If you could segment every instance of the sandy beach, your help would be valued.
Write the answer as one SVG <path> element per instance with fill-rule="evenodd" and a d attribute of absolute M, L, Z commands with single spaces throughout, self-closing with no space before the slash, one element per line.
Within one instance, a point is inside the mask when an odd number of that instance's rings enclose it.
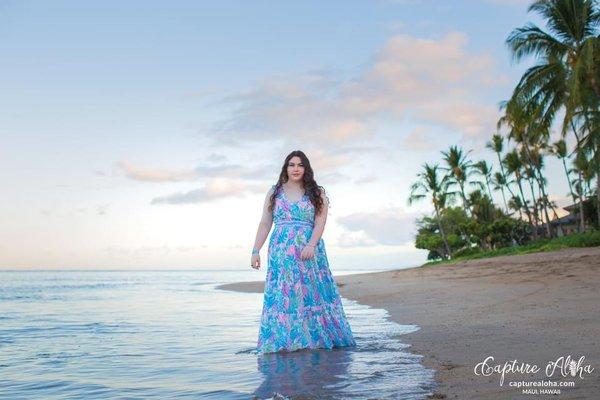
<path fill-rule="evenodd" d="M 598 343 L 600 328 L 600 247 L 588 248 L 573 248 L 550 252 L 476 260 L 450 265 L 441 265 L 335 277 L 342 296 L 370 306 L 387 309 L 392 320 L 401 324 L 415 324 L 421 327 L 420 331 L 400 336 L 400 340 L 412 346 L 408 349 L 423 356 L 423 362 L 426 367 L 435 369 L 438 391 L 430 398 L 488 399 L 543 398 L 584 399 L 598 398 L 600 394 L 600 351 Z M 474 375 L 474 367 L 489 356 L 494 356 L 493 365 L 511 362 L 537 364 L 541 370 L 536 373 L 507 373 L 500 387 L 500 373 L 489 376 Z M 559 396 L 523 394 L 522 389 L 508 386 L 510 381 L 575 381 L 575 387 L 562 387 Z M 585 356 L 581 368 L 590 363 L 594 369 L 591 373 L 581 372 L 582 377 L 563 377 L 558 369 L 550 379 L 545 375 L 546 363 L 569 356 L 576 361 Z M 243 282 L 219 286 L 220 289 L 263 293 L 263 282 Z"/>

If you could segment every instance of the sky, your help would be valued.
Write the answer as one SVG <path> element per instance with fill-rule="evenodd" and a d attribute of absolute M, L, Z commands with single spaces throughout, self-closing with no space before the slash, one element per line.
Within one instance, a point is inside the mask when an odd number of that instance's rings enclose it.
<path fill-rule="evenodd" d="M 276 181 L 286 154 L 302 149 L 310 159 L 317 183 L 325 187 L 331 202 L 324 237 L 331 269 L 384 269 L 421 264 L 428 252 L 414 248 L 415 218 L 432 211 L 428 201 L 408 206 L 409 187 L 424 162 L 441 162 L 441 151 L 456 143 L 466 149 L 473 160 L 496 161 L 484 145 L 496 131 L 499 102 L 508 98 L 518 79 L 533 60 L 513 63 L 504 41 L 511 30 L 537 18 L 526 11 L 527 2 L 516 0 L 415 1 L 409 0 L 267 2 L 263 1 L 0 1 L 0 83 L 3 95 L 0 99 L 0 180 L 3 198 L 0 214 L 0 269 L 115 268 L 247 268 L 266 192 Z M 558 161 L 548 159 L 546 169 L 551 196 L 561 207 L 568 204 L 566 179 Z M 260 253 L 266 261 L 267 241 Z"/>

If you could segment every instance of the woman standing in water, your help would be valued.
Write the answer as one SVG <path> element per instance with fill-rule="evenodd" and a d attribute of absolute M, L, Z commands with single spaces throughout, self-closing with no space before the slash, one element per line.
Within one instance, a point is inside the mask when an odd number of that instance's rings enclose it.
<path fill-rule="evenodd" d="M 302 151 L 294 151 L 286 157 L 277 183 L 271 187 L 266 197 L 251 259 L 251 266 L 256 269 L 261 267 L 259 251 L 266 239 L 274 222 L 275 227 L 269 241 L 268 254 L 268 266 L 265 284 L 263 306 L 258 339 L 257 350 L 262 353 L 308 349 L 356 346 L 351 329 L 346 317 L 338 290 L 329 268 L 324 242 L 321 236 L 324 230 L 328 211 L 328 199 L 323 188 L 317 185 L 309 160 Z"/>

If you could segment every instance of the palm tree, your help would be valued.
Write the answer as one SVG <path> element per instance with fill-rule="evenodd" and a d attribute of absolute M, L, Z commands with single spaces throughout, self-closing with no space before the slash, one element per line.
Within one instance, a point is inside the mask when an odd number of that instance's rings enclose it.
<path fill-rule="evenodd" d="M 537 173 L 538 178 L 537 180 L 542 196 L 542 203 L 545 213 L 546 221 L 549 221 L 547 208 L 550 207 L 553 213 L 555 220 L 559 218 L 556 211 L 554 202 L 549 200 L 549 198 L 546 192 L 547 180 L 543 174 L 545 163 L 544 153 L 550 148 L 546 142 L 549 136 L 548 134 L 543 136 L 544 141 L 540 142 L 530 149 L 531 162 Z M 562 231 L 560 225 L 557 227 Z"/>
<path fill-rule="evenodd" d="M 474 171 L 472 162 L 467 159 L 467 156 L 470 151 L 466 153 L 460 148 L 457 146 L 451 146 L 448 151 L 442 151 L 444 161 L 446 162 L 447 167 L 440 167 L 440 169 L 448 172 L 448 183 L 450 186 L 457 185 L 459 188 L 459 192 L 463 203 L 463 207 L 467 215 L 471 215 L 470 206 L 466 195 L 465 188 L 466 184 L 474 186 L 481 187 L 482 183 L 476 180 L 470 179 L 476 172 Z"/>
<path fill-rule="evenodd" d="M 490 188 L 491 179 L 492 175 L 492 167 L 484 160 L 482 160 L 474 164 L 475 170 L 484 178 L 486 187 L 487 187 L 489 196 L 492 201 L 493 199 L 492 192 Z"/>
<path fill-rule="evenodd" d="M 534 211 L 536 226 L 539 220 L 538 213 L 538 203 L 543 212 L 547 222 L 545 226 L 548 237 L 553 237 L 547 209 L 548 203 L 548 197 L 545 192 L 542 165 L 539 161 L 540 155 L 535 153 L 535 149 L 544 147 L 549 135 L 549 130 L 545 128 L 543 123 L 535 120 L 536 112 L 533 108 L 538 104 L 533 101 L 525 104 L 523 96 L 513 96 L 510 100 L 501 103 L 500 108 L 505 111 L 504 115 L 500 118 L 497 124 L 498 129 L 505 124 L 509 129 L 508 134 L 508 139 L 514 139 L 519 146 L 521 151 L 521 157 L 524 163 L 525 172 L 529 182 L 535 206 Z M 538 197 L 534 195 L 533 180 L 537 182 L 541 194 L 538 202 Z"/>
<path fill-rule="evenodd" d="M 550 149 L 551 154 L 554 154 L 557 158 L 561 160 L 567 179 L 571 196 L 574 204 L 576 201 L 575 194 L 574 194 L 569 172 L 567 167 L 566 160 L 568 157 L 568 151 L 566 142 L 563 138 L 553 143 Z"/>
<path fill-rule="evenodd" d="M 504 167 L 502 160 L 502 153 L 504 145 L 504 138 L 499 134 L 494 134 L 490 142 L 486 143 L 486 147 L 491 150 L 495 152 L 497 155 L 501 173 L 503 177 L 503 181 L 508 182 L 507 176 L 505 172 Z M 507 188 L 510 194 L 514 197 L 514 194 L 511 189 L 509 185 L 506 185 Z M 504 191 L 503 194 L 504 197 Z"/>
<path fill-rule="evenodd" d="M 565 123 L 572 118 L 572 113 L 580 105 L 583 95 L 591 89 L 600 97 L 600 86 L 595 72 L 598 67 L 594 64 L 596 52 L 598 23 L 600 19 L 600 14 L 593 0 L 537 0 L 530 4 L 527 12 L 535 12 L 545 19 L 548 31 L 543 30 L 533 23 L 529 23 L 512 31 L 506 41 L 514 61 L 518 62 L 524 58 L 535 55 L 540 61 L 525 72 L 514 90 L 513 95 L 525 98 L 527 102 L 532 101 L 538 104 L 535 118 L 543 122 L 549 128 L 556 113 L 563 105 L 567 110 Z M 562 125 L 565 131 L 567 123 Z"/>
<path fill-rule="evenodd" d="M 540 204 L 539 199 L 536 195 L 533 182 L 535 178 L 535 174 L 532 167 L 528 162 L 527 156 L 523 153 L 525 153 L 522 148 L 520 152 L 519 152 L 522 163 L 522 175 L 525 179 L 528 184 L 531 194 L 533 217 L 536 226 L 540 225 L 540 220 L 538 212 Z"/>
<path fill-rule="evenodd" d="M 538 185 L 540 195 L 538 195 L 540 207 L 544 214 L 548 234 L 552 237 L 553 233 L 549 221 L 548 209 L 549 207 L 552 211 L 554 219 L 559 219 L 553 202 L 549 200 L 549 198 L 546 192 L 547 179 L 544 177 L 543 172 L 545 164 L 543 152 L 548 148 L 546 141 L 550 135 L 543 134 L 545 135 L 536 136 L 536 143 L 528 147 L 529 164 L 533 171 L 532 173 Z M 562 230 L 559 224 L 558 228 L 562 234 Z"/>
<path fill-rule="evenodd" d="M 597 220 L 600 224 L 600 124 L 600 97 L 594 100 L 589 100 L 586 106 L 587 108 L 579 112 L 575 113 L 572 123 L 572 128 L 576 138 L 577 142 L 575 150 L 582 166 L 583 173 L 579 175 L 580 180 L 585 180 L 588 184 L 596 176 L 596 204 Z M 600 40 L 597 47 L 600 49 Z M 580 203 L 580 212 L 583 206 Z M 598 61 L 600 64 L 600 56 L 598 56 Z"/>
<path fill-rule="evenodd" d="M 583 127 L 577 128 L 573 119 L 570 123 L 574 135 L 576 139 L 575 158 L 573 161 L 574 168 L 569 171 L 577 173 L 577 180 L 572 182 L 574 182 L 575 192 L 579 200 L 578 209 L 579 207 L 579 232 L 583 232 L 586 230 L 585 223 L 583 204 L 585 200 L 585 195 L 583 191 L 584 183 L 584 178 L 585 172 L 589 167 L 582 137 L 583 133 Z"/>
<path fill-rule="evenodd" d="M 480 189 L 476 189 L 469 194 L 469 201 L 472 205 L 473 217 L 477 222 L 485 226 L 491 224 L 497 219 L 503 217 L 503 211 L 495 206 L 491 198 L 485 194 Z M 486 229 L 482 229 L 477 232 L 476 236 L 480 245 L 483 250 L 488 250 L 493 248 L 492 242 L 493 236 L 491 231 Z"/>
<path fill-rule="evenodd" d="M 596 175 L 594 160 L 588 158 L 584 152 L 578 153 L 572 163 L 573 168 L 569 170 L 579 177 L 573 181 L 574 190 L 579 201 L 579 205 L 580 223 L 582 227 L 582 231 L 586 231 L 585 220 L 585 213 L 582 205 L 586 200 L 587 198 L 591 197 L 592 192 L 591 183 Z"/>
<path fill-rule="evenodd" d="M 521 197 L 520 199 L 521 203 L 525 210 L 528 219 L 531 226 L 534 226 L 531 213 L 529 209 L 528 204 L 523 191 L 522 185 L 523 173 L 522 175 L 523 167 L 523 163 L 519 154 L 517 150 L 513 149 L 512 151 L 507 153 L 503 161 L 507 171 L 510 174 L 514 174 L 518 189 Z M 535 237 L 537 237 L 537 231 L 535 228 L 533 231 Z"/>
<path fill-rule="evenodd" d="M 408 200 L 408 204 L 411 205 L 416 201 L 423 199 L 429 194 L 431 198 L 434 209 L 439 231 L 442 237 L 448 257 L 452 258 L 452 253 L 442 226 L 440 215 L 441 210 L 444 206 L 448 195 L 448 181 L 447 177 L 440 178 L 438 174 L 439 167 L 437 164 L 431 165 L 424 163 L 421 171 L 416 176 L 420 179 L 411 185 L 410 189 L 411 191 Z"/>
<path fill-rule="evenodd" d="M 508 187 L 508 183 L 504 175 L 500 172 L 495 172 L 493 176 L 494 191 L 495 190 L 500 190 L 502 195 L 503 200 L 507 214 L 509 213 L 509 209 L 504 191 L 504 187 Z"/>
<path fill-rule="evenodd" d="M 523 207 L 523 203 L 520 197 L 518 196 L 513 196 L 509 201 L 508 205 L 511 209 L 519 212 L 519 218 L 523 220 L 522 211 Z"/>
<path fill-rule="evenodd" d="M 491 223 L 497 218 L 502 217 L 502 211 L 494 206 L 492 199 L 485 194 L 479 189 L 476 189 L 469 194 L 469 200 L 473 207 L 474 216 L 478 222 Z"/>
<path fill-rule="evenodd" d="M 536 0 L 529 6 L 528 11 L 534 11 L 546 20 L 548 32 L 531 23 L 512 31 L 506 41 L 510 49 L 514 60 L 518 61 L 529 56 L 536 56 L 539 62 L 525 72 L 514 90 L 512 98 L 521 98 L 522 103 L 531 104 L 532 118 L 548 130 L 561 107 L 565 109 L 561 133 L 564 137 L 571 128 L 577 140 L 577 152 L 592 151 L 598 142 L 597 132 L 592 125 L 593 115 L 598 113 L 600 98 L 600 36 L 598 32 L 600 17 L 597 0 Z M 599 175 L 600 163 L 596 150 L 593 154 L 595 174 Z M 580 230 L 584 229 L 582 201 L 585 199 L 580 195 Z M 583 186 L 581 173 L 579 185 Z M 595 143 L 586 147 L 583 143 Z M 586 140 L 589 135 L 593 136 Z"/>
<path fill-rule="evenodd" d="M 595 171 L 596 181 L 596 204 L 597 222 L 600 228 L 600 107 L 597 107 L 595 112 L 591 113 L 589 117 L 589 126 L 590 131 L 586 137 L 582 141 L 583 151 L 591 154 L 592 164 L 591 169 Z M 600 64 L 600 59 L 598 61 Z"/>
<path fill-rule="evenodd" d="M 573 48 L 568 55 L 567 61 L 571 71 L 567 85 L 569 93 L 563 127 L 563 134 L 566 134 L 570 122 L 581 123 L 584 127 L 583 140 L 589 134 L 594 134 L 592 117 L 598 114 L 600 103 L 600 37 L 599 33 L 600 21 L 600 12 L 597 1 L 588 1 L 581 7 L 577 16 L 579 23 L 583 23 L 582 29 L 577 32 L 576 41 L 572 44 Z"/>

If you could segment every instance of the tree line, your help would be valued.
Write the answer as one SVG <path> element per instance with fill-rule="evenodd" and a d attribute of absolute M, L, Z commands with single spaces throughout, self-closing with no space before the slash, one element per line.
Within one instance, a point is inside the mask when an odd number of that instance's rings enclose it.
<path fill-rule="evenodd" d="M 600 102 L 600 8 L 596 0 L 539 0 L 529 4 L 528 11 L 538 13 L 545 20 L 545 30 L 532 23 L 514 29 L 505 40 L 513 59 L 518 62 L 531 55 L 537 62 L 525 71 L 513 90 L 510 98 L 498 104 L 502 115 L 497 122 L 497 130 L 485 146 L 497 156 L 498 168 L 483 160 L 474 162 L 469 157 L 470 152 L 454 145 L 442 153 L 442 163 L 425 163 L 410 188 L 409 204 L 430 197 L 434 210 L 433 217 L 425 216 L 417 221 L 416 247 L 430 250 L 430 258 L 447 258 L 470 251 L 474 245 L 483 250 L 524 243 L 540 236 L 551 238 L 565 233 L 547 222 L 559 218 L 556 203 L 548 198 L 548 178 L 543 174 L 547 157 L 557 157 L 562 164 L 573 204 L 577 204 L 578 232 L 598 227 L 600 219 Z M 551 142 L 551 131 L 556 124 L 561 139 Z M 503 201 L 499 207 L 494 202 L 492 192 L 497 192 Z"/>

